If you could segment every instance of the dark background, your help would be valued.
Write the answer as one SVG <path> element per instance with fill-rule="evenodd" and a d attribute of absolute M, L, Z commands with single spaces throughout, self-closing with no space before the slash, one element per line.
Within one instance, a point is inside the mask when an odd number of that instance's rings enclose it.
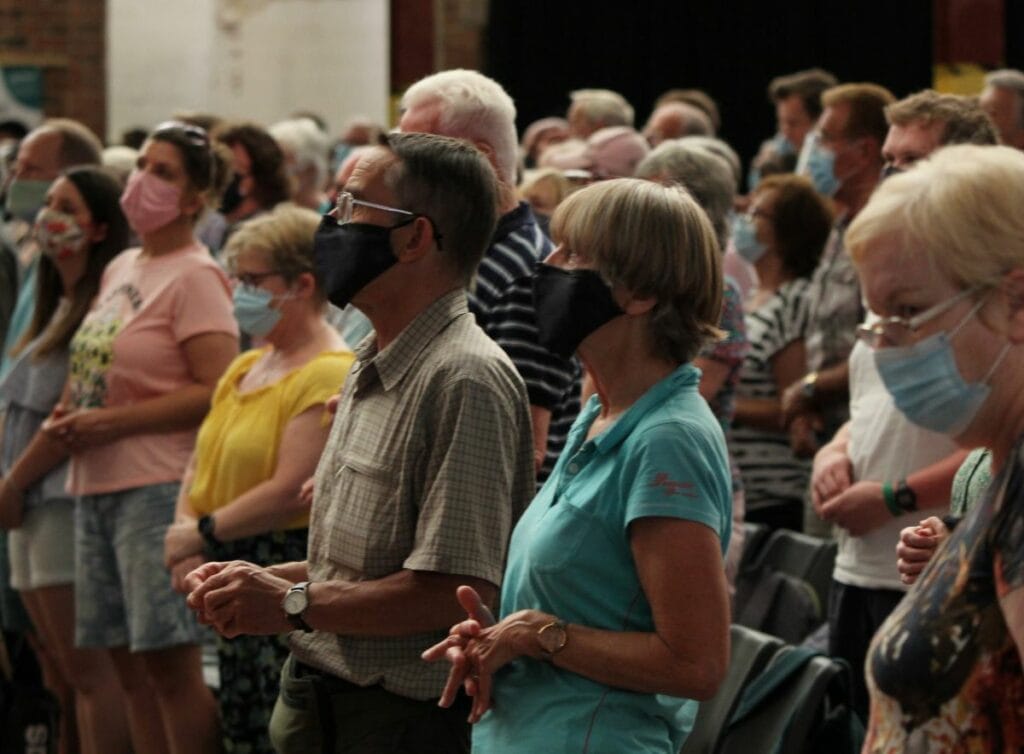
<path fill-rule="evenodd" d="M 792 0 L 788 2 L 735 2 L 731 0 L 637 0 L 622 2 L 554 2 L 550 0 L 492 0 L 485 44 L 485 72 L 502 83 L 517 103 L 519 130 L 539 117 L 565 114 L 570 90 L 592 87 L 613 89 L 623 94 L 636 108 L 636 126 L 641 129 L 657 96 L 668 88 L 702 88 L 717 100 L 722 116 L 721 135 L 747 160 L 755 153 L 760 141 L 774 134 L 774 110 L 765 93 L 772 77 L 817 65 L 833 72 L 841 82 L 871 81 L 885 85 L 899 98 L 932 85 L 933 63 L 948 58 L 986 63 L 996 56 L 1012 67 L 1024 66 L 1024 3 L 1010 0 L 917 0 L 861 1 Z M 941 39 L 937 55 L 935 39 Z"/>

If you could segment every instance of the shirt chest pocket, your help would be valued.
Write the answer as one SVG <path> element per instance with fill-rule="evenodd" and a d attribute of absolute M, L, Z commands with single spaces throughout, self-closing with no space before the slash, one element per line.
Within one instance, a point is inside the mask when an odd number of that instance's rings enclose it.
<path fill-rule="evenodd" d="M 531 567 L 539 573 L 555 574 L 581 565 L 581 560 L 591 557 L 600 557 L 600 553 L 607 552 L 610 545 L 605 529 L 592 513 L 577 506 L 564 499 L 549 508 L 536 524 L 530 548 Z"/>
<path fill-rule="evenodd" d="M 331 547 L 330 558 L 362 574 L 367 578 L 377 578 L 401 569 L 404 560 L 411 549 L 414 532 L 414 521 L 400 509 L 398 476 L 395 472 L 358 459 L 346 458 L 336 471 L 330 495 L 333 510 L 329 518 Z"/>

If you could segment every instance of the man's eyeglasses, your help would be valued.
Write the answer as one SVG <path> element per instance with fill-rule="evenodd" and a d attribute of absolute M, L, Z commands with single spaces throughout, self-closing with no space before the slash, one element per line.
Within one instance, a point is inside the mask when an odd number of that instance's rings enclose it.
<path fill-rule="evenodd" d="M 340 226 L 352 222 L 352 217 L 355 207 L 360 206 L 384 211 L 403 216 L 409 219 L 394 226 L 396 228 L 409 223 L 417 217 L 425 217 L 431 225 L 435 242 L 438 249 L 442 248 L 442 236 L 433 220 L 429 217 L 421 213 L 417 213 L 355 198 L 350 192 L 340 191 L 337 195 L 335 205 L 327 214 L 335 220 Z"/>
<path fill-rule="evenodd" d="M 964 290 L 947 300 L 939 303 L 910 318 L 894 316 L 881 319 L 869 325 L 863 324 L 857 327 L 857 337 L 871 347 L 876 348 L 886 345 L 901 347 L 909 344 L 915 332 L 928 322 L 933 320 L 953 308 L 957 303 L 979 291 L 984 286 L 976 286 Z"/>
<path fill-rule="evenodd" d="M 205 130 L 197 126 L 177 121 L 165 121 L 154 128 L 153 135 L 168 134 L 176 135 L 182 138 L 188 143 L 194 146 L 205 148 L 209 148 L 209 136 Z"/>
<path fill-rule="evenodd" d="M 349 192 L 342 191 L 337 194 L 335 206 L 328 214 L 333 217 L 338 224 L 346 224 L 352 222 L 352 217 L 355 207 L 359 206 L 376 209 L 412 218 L 416 216 L 416 213 L 354 198 Z"/>

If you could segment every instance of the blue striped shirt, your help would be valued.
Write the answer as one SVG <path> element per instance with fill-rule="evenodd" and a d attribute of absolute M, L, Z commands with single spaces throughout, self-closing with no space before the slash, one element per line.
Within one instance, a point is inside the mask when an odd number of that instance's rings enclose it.
<path fill-rule="evenodd" d="M 470 307 L 482 329 L 508 354 L 526 384 L 531 405 L 551 411 L 546 457 L 537 481 L 546 479 L 565 444 L 568 432 L 579 411 L 581 369 L 576 359 L 564 360 L 539 345 L 532 291 L 532 276 L 536 263 L 547 257 L 553 247 L 538 225 L 528 204 L 523 201 L 518 207 L 500 218 L 493 238 L 479 266 L 470 300 Z"/>

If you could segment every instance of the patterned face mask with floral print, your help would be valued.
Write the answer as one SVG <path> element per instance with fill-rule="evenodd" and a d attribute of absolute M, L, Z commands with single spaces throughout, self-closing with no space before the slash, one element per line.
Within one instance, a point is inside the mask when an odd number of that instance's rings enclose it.
<path fill-rule="evenodd" d="M 72 215 L 49 208 L 43 208 L 38 213 L 34 228 L 34 236 L 43 254 L 55 260 L 61 260 L 69 258 L 81 252 L 85 245 L 85 234 Z"/>

